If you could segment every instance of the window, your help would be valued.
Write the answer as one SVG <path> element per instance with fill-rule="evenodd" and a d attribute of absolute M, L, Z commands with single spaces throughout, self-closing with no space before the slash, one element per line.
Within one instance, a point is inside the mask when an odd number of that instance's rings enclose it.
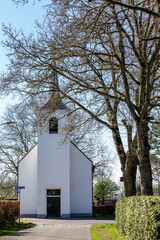
<path fill-rule="evenodd" d="M 50 119 L 49 122 L 49 134 L 53 134 L 58 133 L 58 120 L 54 117 Z"/>
<path fill-rule="evenodd" d="M 58 196 L 56 195 L 60 196 L 60 189 L 47 189 L 47 196 Z"/>

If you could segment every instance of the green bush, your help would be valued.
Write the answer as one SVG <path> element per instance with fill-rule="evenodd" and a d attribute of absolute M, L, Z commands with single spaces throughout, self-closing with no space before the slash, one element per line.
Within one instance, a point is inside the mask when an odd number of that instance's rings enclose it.
<path fill-rule="evenodd" d="M 18 201 L 14 201 L 0 200 L 0 224 L 4 224 L 8 222 L 13 222 L 18 218 L 19 214 L 20 206 L 20 202 Z"/>
<path fill-rule="evenodd" d="M 116 204 L 116 224 L 119 231 L 129 239 L 132 240 L 159 240 L 160 238 L 160 196 L 137 196 L 135 197 L 131 197 L 125 198 L 121 200 L 118 200 Z"/>

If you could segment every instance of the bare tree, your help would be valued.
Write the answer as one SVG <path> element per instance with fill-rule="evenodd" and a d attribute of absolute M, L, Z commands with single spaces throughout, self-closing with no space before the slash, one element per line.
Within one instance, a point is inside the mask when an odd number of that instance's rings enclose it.
<path fill-rule="evenodd" d="M 85 70 L 80 83 L 81 76 L 74 75 L 73 82 L 68 82 L 68 77 L 64 72 L 64 76 L 59 74 L 58 67 L 54 68 L 53 62 L 46 61 L 45 60 L 46 64 L 41 64 L 40 63 L 41 67 L 37 66 L 39 69 L 40 76 L 37 75 L 37 70 L 33 59 L 32 66 L 30 66 L 34 73 L 24 72 L 28 74 L 28 73 L 32 75 L 32 77 L 24 76 L 25 79 L 27 79 L 25 88 L 26 89 L 22 88 L 21 79 L 19 78 L 17 73 L 11 77 L 17 78 L 18 82 L 20 80 L 19 90 L 22 92 L 27 91 L 27 94 L 36 95 L 39 93 L 42 98 L 48 97 L 44 94 L 50 90 L 50 86 L 51 80 L 56 71 L 58 71 L 59 75 L 66 78 L 61 79 L 63 88 L 59 90 L 64 98 L 66 98 L 73 103 L 71 107 L 73 110 L 73 112 L 81 110 L 85 111 L 89 117 L 104 125 L 112 131 L 118 155 L 119 155 L 122 167 L 122 171 L 125 177 L 125 195 L 130 196 L 136 194 L 135 180 L 136 176 L 136 167 L 134 163 L 133 158 L 136 153 L 132 151 L 132 144 L 130 141 L 130 154 L 126 155 L 120 134 L 119 125 L 117 117 L 118 107 L 119 101 L 117 97 L 117 91 L 113 92 L 113 97 L 110 102 L 108 95 L 109 91 L 112 90 L 112 83 L 107 90 L 105 83 L 101 82 L 102 78 L 97 78 L 97 83 L 99 83 L 102 91 L 98 91 L 98 86 L 94 86 L 94 81 L 97 74 L 95 74 L 94 68 L 91 68 L 88 73 Z M 19 57 L 23 55 L 24 58 L 28 56 L 33 57 L 32 53 L 25 55 L 25 49 L 23 45 L 23 48 L 16 47 L 16 49 L 22 50 L 21 54 L 18 53 Z M 9 84 L 14 83 L 9 76 L 7 81 L 5 77 L 5 87 Z M 10 35 L 13 40 L 14 33 L 9 29 L 4 31 L 9 31 Z M 21 72 L 22 68 L 16 64 L 17 70 Z M 21 60 L 21 65 L 25 66 L 26 62 L 22 63 L 22 58 Z M 86 78 L 89 78 L 89 83 L 85 82 Z M 81 84 L 82 82 L 82 86 L 78 87 L 77 82 Z M 19 40 L 16 40 L 19 46 L 21 45 Z M 17 86 L 12 86 L 12 89 L 16 88 L 17 91 Z M 41 60 L 42 54 L 37 58 Z M 112 76 L 115 77 L 116 73 L 113 72 Z M 130 156 L 130 160 L 126 161 L 128 156 Z M 90 80 L 93 74 L 94 80 Z M 106 111 L 106 105 L 110 109 Z M 33 78 L 39 79 L 34 81 Z M 54 101 L 56 99 L 53 99 L 53 104 L 55 104 Z M 28 40 L 26 38 L 26 43 L 28 43 Z M 107 121 L 103 120 L 107 117 Z M 45 76 L 42 76 L 42 71 Z M 46 55 L 47 58 L 50 55 Z M 93 83 L 93 86 L 89 85 Z M 103 92 L 104 88 L 106 92 Z M 129 140 L 132 141 L 132 138 Z M 121 119 L 120 122 L 121 125 Z"/>
<path fill-rule="evenodd" d="M 72 132 L 70 127 L 69 130 L 71 133 L 71 139 L 76 146 L 78 146 L 81 151 L 90 159 L 93 161 L 94 167 L 93 178 L 94 182 L 96 182 L 100 179 L 105 177 L 108 178 L 114 175 L 112 173 L 116 162 L 114 158 L 116 158 L 115 154 L 111 153 L 109 149 L 108 142 L 106 143 L 107 132 L 106 134 L 104 134 L 106 131 L 105 127 L 101 126 L 95 121 L 91 118 L 88 118 L 88 116 L 82 117 L 82 113 L 79 117 L 78 122 L 73 121 L 74 127 L 74 129 L 72 126 Z"/>
<path fill-rule="evenodd" d="M 4 122 L 16 121 L 17 123 L 16 125 L 12 126 L 5 125 L 1 126 L 0 137 L 0 171 L 1 175 L 0 182 L 0 188 L 5 197 L 10 198 L 14 195 L 13 187 L 18 184 L 18 168 L 20 160 L 25 156 L 36 143 L 36 129 L 33 124 L 34 120 L 34 116 L 32 110 L 27 110 L 25 105 L 21 106 L 8 106 L 1 120 Z"/>
<path fill-rule="evenodd" d="M 160 195 L 160 124 L 152 124 L 151 123 L 149 135 L 149 139 L 151 147 L 151 163 L 153 175 L 154 185 L 155 185 L 154 189 L 156 189 L 156 194 Z M 158 118 L 157 120 L 159 120 Z M 156 122 L 158 123 L 158 121 Z"/>
<path fill-rule="evenodd" d="M 159 59 L 160 39 L 157 38 L 159 31 L 159 18 L 153 14 L 149 14 L 141 9 L 129 8 L 120 4 L 115 5 L 108 1 L 80 1 L 76 0 L 72 1 L 57 1 L 52 2 L 48 7 L 47 18 L 45 24 L 37 24 L 38 34 L 35 38 L 32 35 L 25 37 L 22 31 L 18 32 L 9 27 L 4 27 L 4 32 L 8 38 L 4 44 L 10 51 L 9 55 L 11 60 L 8 70 L 8 76 L 3 76 L 3 82 L 5 89 L 9 88 L 13 90 L 18 90 L 33 96 L 38 94 L 42 97 L 46 97 L 45 93 L 50 91 L 50 87 L 51 80 L 56 71 L 59 75 L 60 85 L 59 91 L 64 98 L 73 103 L 76 107 L 74 111 L 81 109 L 90 117 L 111 130 L 117 151 L 120 159 L 122 171 L 124 175 L 124 179 L 126 195 L 131 195 L 135 194 L 135 182 L 136 168 L 133 158 L 139 157 L 141 180 L 141 193 L 147 195 L 152 194 L 152 176 L 149 155 L 150 147 L 148 141 L 148 123 L 153 117 L 153 110 L 160 106 L 159 87 Z M 156 1 L 147 3 L 136 1 L 131 1 L 132 5 L 137 5 L 138 7 L 150 9 L 154 12 L 158 12 L 159 5 Z M 121 135 L 121 127 L 122 123 L 126 130 L 128 139 L 128 150 L 124 151 L 124 146 Z M 136 129 L 133 137 L 132 134 L 134 128 Z"/>

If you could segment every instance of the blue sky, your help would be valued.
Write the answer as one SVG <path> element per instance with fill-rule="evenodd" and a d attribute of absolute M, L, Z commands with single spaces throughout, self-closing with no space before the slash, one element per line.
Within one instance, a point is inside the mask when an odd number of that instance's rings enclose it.
<path fill-rule="evenodd" d="M 37 0 L 35 4 L 33 4 L 33 0 L 29 0 L 31 2 L 23 6 L 19 4 L 18 8 L 12 1 L 13 0 L 0 0 L 0 42 L 6 38 L 3 35 L 2 29 L 2 25 L 3 23 L 7 25 L 12 24 L 13 27 L 17 29 L 22 28 L 26 34 L 32 32 L 36 31 L 35 30 L 34 26 L 35 20 L 42 21 L 43 19 L 43 15 L 45 14 L 45 10 L 43 7 L 45 1 L 45 5 L 50 0 L 47 0 L 40 2 Z M 2 72 L 6 70 L 6 65 L 8 61 L 6 54 L 7 52 L 5 48 L 0 44 L 0 72 Z M 7 104 L 14 101 L 9 97 L 5 98 L 0 98 L 0 117 L 5 109 L 6 104 Z"/>
<path fill-rule="evenodd" d="M 37 20 L 42 21 L 44 13 L 45 13 L 45 9 L 43 8 L 44 2 L 49 2 L 45 0 L 41 2 L 37 1 L 33 6 L 33 0 L 29 0 L 31 2 L 23 6 L 19 4 L 18 8 L 12 1 L 13 0 L 1 0 L 0 3 L 0 41 L 4 40 L 4 37 L 2 31 L 2 23 L 6 24 L 7 25 L 11 22 L 12 26 L 18 29 L 20 28 L 24 29 L 25 33 L 28 33 L 35 30 L 34 28 L 34 24 L 35 20 Z M 5 66 L 7 62 L 7 57 L 5 56 L 6 52 L 6 51 L 0 44 L 0 72 L 4 71 L 6 68 Z"/>

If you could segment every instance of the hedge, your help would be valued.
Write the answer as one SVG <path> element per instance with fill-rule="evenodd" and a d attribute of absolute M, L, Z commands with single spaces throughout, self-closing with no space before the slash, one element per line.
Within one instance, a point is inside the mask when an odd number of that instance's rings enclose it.
<path fill-rule="evenodd" d="M 117 201 L 116 206 L 116 225 L 120 233 L 121 233 L 126 236 L 129 240 L 156 240 L 160 239 L 160 196 L 138 196 L 134 197 L 127 197 Z"/>
<path fill-rule="evenodd" d="M 8 222 L 13 222 L 18 218 L 20 209 L 20 202 L 18 201 L 14 201 L 0 200 L 0 224 L 4 224 Z"/>

